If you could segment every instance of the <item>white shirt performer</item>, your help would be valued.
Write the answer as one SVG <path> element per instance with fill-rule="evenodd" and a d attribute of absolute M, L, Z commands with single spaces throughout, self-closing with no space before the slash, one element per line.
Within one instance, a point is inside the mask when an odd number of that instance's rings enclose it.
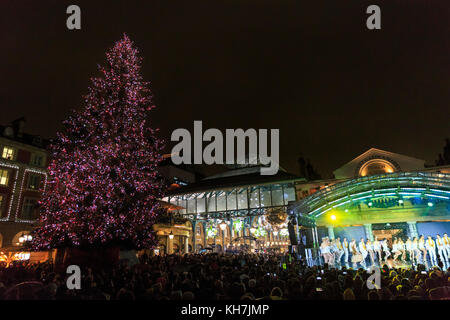
<path fill-rule="evenodd" d="M 384 239 L 382 243 L 382 245 L 383 251 L 385 255 L 384 260 L 386 261 L 389 256 L 391 256 L 391 254 L 388 246 L 387 239 Z"/>
<path fill-rule="evenodd" d="M 374 254 L 373 245 L 370 240 L 371 239 L 367 239 L 366 246 L 366 248 L 369 254 L 371 261 L 371 265 L 374 265 Z"/>
<path fill-rule="evenodd" d="M 362 265 L 365 270 L 366 268 L 366 261 L 365 261 L 368 254 L 368 253 L 365 242 L 364 243 L 364 238 L 361 238 L 359 245 L 359 251 L 362 255 L 363 256 L 363 260 L 361 261 L 361 265 Z"/>
<path fill-rule="evenodd" d="M 441 238 L 439 234 L 437 234 L 436 237 L 436 245 L 440 259 L 444 265 L 444 266 L 447 264 L 448 260 L 448 258 L 444 243 L 443 239 Z"/>
<path fill-rule="evenodd" d="M 375 253 L 378 257 L 378 263 L 381 264 L 382 259 L 381 250 L 381 246 L 380 242 L 379 242 L 377 237 L 375 237 L 375 239 L 373 243 L 373 249 Z"/>
<path fill-rule="evenodd" d="M 430 256 L 430 260 L 432 265 L 435 266 L 437 266 L 436 247 L 435 241 L 433 240 L 431 236 L 428 236 L 428 239 L 427 239 L 425 244 L 427 251 Z"/>
<path fill-rule="evenodd" d="M 420 263 L 421 256 L 421 252 L 419 248 L 419 245 L 417 237 L 415 237 L 412 242 L 412 249 L 414 253 L 415 261 L 412 262 L 418 264 Z"/>
<path fill-rule="evenodd" d="M 450 239 L 447 234 L 448 233 L 444 233 L 443 238 L 442 238 L 444 243 L 444 247 L 447 253 L 447 256 L 450 261 Z"/>
<path fill-rule="evenodd" d="M 340 240 L 340 237 L 338 237 L 335 241 L 336 249 L 337 247 L 336 258 L 336 262 L 338 266 L 341 266 L 341 262 L 342 256 L 344 253 L 343 247 Z"/>
<path fill-rule="evenodd" d="M 347 242 L 347 238 L 344 238 L 342 243 L 344 254 L 344 261 L 347 268 L 350 266 L 348 264 L 349 260 L 349 243 Z"/>
<path fill-rule="evenodd" d="M 427 255 L 427 251 L 425 247 L 425 240 L 423 235 L 421 235 L 419 239 L 419 241 L 418 245 L 419 249 L 422 253 L 422 263 L 424 263 L 428 269 Z"/>
<path fill-rule="evenodd" d="M 411 237 L 408 237 L 406 243 L 405 242 L 406 250 L 407 250 L 409 255 L 409 259 L 412 264 L 414 264 L 415 259 L 414 258 L 414 253 L 415 253 L 413 249 L 412 242 L 410 238 Z"/>

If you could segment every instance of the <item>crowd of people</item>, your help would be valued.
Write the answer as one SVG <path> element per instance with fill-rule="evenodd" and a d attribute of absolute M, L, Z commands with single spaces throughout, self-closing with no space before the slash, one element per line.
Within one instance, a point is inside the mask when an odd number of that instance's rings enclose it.
<path fill-rule="evenodd" d="M 101 300 L 278 300 L 304 299 L 365 300 L 393 299 L 398 300 L 448 299 L 450 295 L 450 271 L 435 267 L 429 270 L 420 264 L 413 268 L 389 268 L 386 264 L 382 266 L 380 288 L 369 289 L 366 282 L 371 273 L 363 268 L 355 269 L 345 267 L 335 268 L 328 265 L 308 267 L 298 256 L 269 254 L 248 254 L 209 253 L 205 254 L 168 255 L 164 256 L 142 256 L 139 263 L 131 266 L 125 261 L 101 270 L 94 271 L 90 268 L 81 266 L 81 289 L 68 289 L 66 283 L 67 275 L 64 271 L 56 272 L 52 263 L 28 264 L 23 262 L 0 267 L 0 299 Z"/>
<path fill-rule="evenodd" d="M 375 237 L 374 241 L 367 239 L 361 238 L 359 242 L 352 238 L 349 243 L 347 238 L 343 238 L 342 243 L 340 238 L 332 239 L 324 237 L 320 246 L 320 252 L 324 262 L 329 265 L 337 267 L 346 266 L 347 268 L 351 265 L 354 268 L 361 267 L 365 269 L 373 265 L 381 266 L 385 263 L 390 267 L 397 265 L 405 265 L 416 266 L 422 263 L 427 269 L 436 266 L 446 269 L 450 267 L 450 239 L 446 233 L 441 237 L 438 233 L 434 239 L 429 235 L 426 240 L 423 235 L 418 238 L 411 239 L 409 236 L 404 242 L 402 238 L 393 238 L 392 243 L 386 239 L 380 241 Z"/>

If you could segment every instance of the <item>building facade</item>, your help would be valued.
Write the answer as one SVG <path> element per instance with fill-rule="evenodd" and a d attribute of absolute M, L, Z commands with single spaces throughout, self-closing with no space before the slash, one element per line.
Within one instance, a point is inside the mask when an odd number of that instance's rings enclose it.
<path fill-rule="evenodd" d="M 24 133 L 25 120 L 22 118 L 12 122 L 10 125 L 0 126 L 0 246 L 4 252 L 7 248 L 16 248 L 21 246 L 22 242 L 28 240 L 26 236 L 31 231 L 38 219 L 39 210 L 37 205 L 41 195 L 41 187 L 45 186 L 47 175 L 46 171 L 47 159 L 47 155 L 45 148 L 47 142 L 40 137 Z"/>

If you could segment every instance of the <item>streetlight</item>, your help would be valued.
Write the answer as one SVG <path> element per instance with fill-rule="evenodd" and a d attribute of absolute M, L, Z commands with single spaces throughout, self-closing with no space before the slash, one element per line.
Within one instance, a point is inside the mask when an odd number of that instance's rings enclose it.
<path fill-rule="evenodd" d="M 171 241 L 174 237 L 172 230 L 169 235 L 169 239 L 171 239 Z"/>

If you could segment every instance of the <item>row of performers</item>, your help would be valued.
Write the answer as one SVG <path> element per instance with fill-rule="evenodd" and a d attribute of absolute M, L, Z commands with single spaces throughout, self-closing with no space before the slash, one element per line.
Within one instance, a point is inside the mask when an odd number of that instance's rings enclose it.
<path fill-rule="evenodd" d="M 384 262 L 385 264 L 389 260 L 394 262 L 401 261 L 405 263 L 408 261 L 411 265 L 423 264 L 427 267 L 438 266 L 437 255 L 442 263 L 444 269 L 450 267 L 450 239 L 446 233 L 441 237 L 438 233 L 434 240 L 430 235 L 426 240 L 423 235 L 412 240 L 408 237 L 405 242 L 400 238 L 394 238 L 391 246 L 386 239 L 378 241 L 377 236 L 373 242 L 368 239 L 366 242 L 362 237 L 358 244 L 353 238 L 349 243 L 345 237 L 342 242 L 337 238 L 333 240 L 327 237 L 323 238 L 320 247 L 320 253 L 326 263 L 331 266 L 342 267 L 344 264 L 348 269 L 350 260 L 353 268 L 357 268 L 357 264 L 366 269 L 368 259 L 373 266 L 376 262 L 380 265 Z"/>

